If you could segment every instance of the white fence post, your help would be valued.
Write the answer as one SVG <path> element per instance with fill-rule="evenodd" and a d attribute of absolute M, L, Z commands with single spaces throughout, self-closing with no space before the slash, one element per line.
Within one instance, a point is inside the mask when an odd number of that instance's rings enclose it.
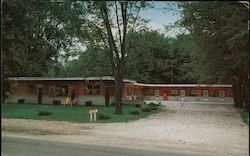
<path fill-rule="evenodd" d="M 92 122 L 93 120 L 93 114 L 94 116 L 94 121 L 97 121 L 96 120 L 96 113 L 99 111 L 96 109 L 92 109 L 94 110 L 89 110 L 90 118 L 90 122 Z"/>

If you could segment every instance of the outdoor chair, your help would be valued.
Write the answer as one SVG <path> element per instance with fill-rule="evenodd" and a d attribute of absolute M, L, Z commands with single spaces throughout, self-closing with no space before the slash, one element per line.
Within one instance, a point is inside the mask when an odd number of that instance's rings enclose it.
<path fill-rule="evenodd" d="M 71 107 L 72 107 L 72 102 L 70 98 L 68 96 L 66 99 L 62 101 L 61 106 L 64 107 L 62 106 L 67 105 Z"/>

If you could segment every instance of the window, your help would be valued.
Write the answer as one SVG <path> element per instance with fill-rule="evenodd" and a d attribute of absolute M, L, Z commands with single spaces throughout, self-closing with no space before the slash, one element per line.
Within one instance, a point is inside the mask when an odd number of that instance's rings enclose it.
<path fill-rule="evenodd" d="M 153 90 L 146 90 L 146 94 L 151 95 L 153 94 Z"/>
<path fill-rule="evenodd" d="M 155 90 L 155 96 L 159 96 L 160 92 L 159 90 Z"/>
<path fill-rule="evenodd" d="M 194 95 L 198 95 L 198 90 L 191 90 L 191 94 Z"/>
<path fill-rule="evenodd" d="M 68 86 L 66 85 L 56 85 L 55 92 L 55 96 L 68 96 Z"/>
<path fill-rule="evenodd" d="M 87 84 L 87 86 L 85 88 L 85 94 L 88 95 L 100 95 L 101 93 L 101 84 L 98 82 L 91 84 Z"/>
<path fill-rule="evenodd" d="M 100 95 L 101 93 L 101 84 L 99 83 L 95 83 L 93 86 L 93 94 L 96 95 Z"/>
<path fill-rule="evenodd" d="M 93 85 L 89 84 L 85 87 L 85 94 L 88 95 L 92 95 L 92 86 Z"/>
<path fill-rule="evenodd" d="M 36 87 L 33 85 L 29 85 L 28 88 L 28 95 L 32 95 L 36 94 Z"/>
<path fill-rule="evenodd" d="M 219 90 L 219 97 L 222 98 L 223 98 L 225 94 L 224 90 Z"/>
<path fill-rule="evenodd" d="M 170 91 L 171 95 L 175 95 L 179 93 L 178 92 L 177 90 L 172 90 Z"/>
<path fill-rule="evenodd" d="M 208 90 L 203 90 L 203 97 L 206 97 L 204 98 L 208 97 Z"/>

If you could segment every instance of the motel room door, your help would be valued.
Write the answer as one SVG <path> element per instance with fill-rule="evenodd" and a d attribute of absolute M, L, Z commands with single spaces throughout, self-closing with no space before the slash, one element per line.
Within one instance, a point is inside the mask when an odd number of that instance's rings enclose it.
<path fill-rule="evenodd" d="M 183 97 L 185 96 L 185 90 L 180 90 L 180 96 Z"/>
<path fill-rule="evenodd" d="M 163 100 L 168 100 L 168 97 L 166 91 L 163 95 Z"/>
<path fill-rule="evenodd" d="M 185 90 L 180 90 L 180 101 L 184 101 L 185 100 L 184 96 L 185 98 Z"/>

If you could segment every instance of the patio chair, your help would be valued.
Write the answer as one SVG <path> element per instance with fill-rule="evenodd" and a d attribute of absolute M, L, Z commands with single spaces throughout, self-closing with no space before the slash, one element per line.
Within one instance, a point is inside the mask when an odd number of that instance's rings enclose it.
<path fill-rule="evenodd" d="M 72 107 L 72 102 L 70 98 L 68 97 L 64 100 L 63 100 L 61 104 L 63 105 L 61 105 L 63 108 L 64 105 L 68 105 Z"/>

